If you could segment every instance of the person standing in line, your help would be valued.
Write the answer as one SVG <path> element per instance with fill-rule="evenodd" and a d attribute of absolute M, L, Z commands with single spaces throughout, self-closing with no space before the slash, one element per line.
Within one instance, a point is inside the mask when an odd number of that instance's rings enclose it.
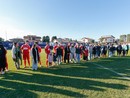
<path fill-rule="evenodd" d="M 41 55 L 40 55 L 42 51 L 41 45 L 40 47 L 38 44 L 38 42 L 35 42 L 36 45 L 38 49 L 39 55 L 39 63 L 41 68 L 42 66 L 41 59 Z"/>
<path fill-rule="evenodd" d="M 54 65 L 57 65 L 57 57 L 56 53 L 53 53 L 53 59 Z"/>
<path fill-rule="evenodd" d="M 69 64 L 70 56 L 70 43 L 68 43 L 65 48 L 64 59 L 64 63 L 66 63 L 66 59 L 67 60 Z"/>
<path fill-rule="evenodd" d="M 52 67 L 53 59 L 53 55 L 51 50 L 48 56 L 48 61 L 49 65 L 48 63 L 48 68 L 51 67 Z"/>
<path fill-rule="evenodd" d="M 6 72 L 9 71 L 8 66 L 7 55 L 7 49 L 5 47 L 6 53 L 6 65 L 5 70 Z"/>
<path fill-rule="evenodd" d="M 0 70 L 1 74 L 5 74 L 6 61 L 6 51 L 1 41 L 0 43 Z"/>
<path fill-rule="evenodd" d="M 94 44 L 93 48 L 92 53 L 93 51 L 93 57 L 95 60 L 96 56 L 96 46 Z"/>
<path fill-rule="evenodd" d="M 84 44 L 80 44 L 79 46 L 81 49 L 80 59 L 81 58 L 83 58 L 83 50 L 85 49 L 83 45 Z"/>
<path fill-rule="evenodd" d="M 38 68 L 39 56 L 38 47 L 37 49 L 37 44 L 34 44 L 32 47 L 31 51 L 32 63 L 32 70 L 37 70 Z"/>
<path fill-rule="evenodd" d="M 115 47 L 114 48 L 113 44 L 111 44 L 109 50 L 109 57 L 112 57 L 114 55 Z"/>
<path fill-rule="evenodd" d="M 21 46 L 21 48 L 23 56 L 24 64 L 24 68 L 26 68 L 26 61 L 28 61 L 29 68 L 30 66 L 30 47 L 28 43 L 28 41 L 26 41 L 24 45 Z"/>
<path fill-rule="evenodd" d="M 72 62 L 76 63 L 76 53 L 75 55 L 76 50 L 73 44 L 72 44 L 70 48 L 70 58 Z"/>
<path fill-rule="evenodd" d="M 61 44 L 60 46 L 62 50 L 62 63 L 64 60 L 64 46 Z"/>
<path fill-rule="evenodd" d="M 121 56 L 122 48 L 121 42 L 117 47 L 116 50 L 117 48 L 117 55 L 120 56 Z"/>
<path fill-rule="evenodd" d="M 80 61 L 80 55 L 82 50 L 81 49 L 79 45 L 80 44 L 77 44 L 76 49 L 76 57 L 78 64 Z"/>
<path fill-rule="evenodd" d="M 127 43 L 126 47 L 127 47 L 126 51 L 126 55 L 128 55 L 129 49 L 129 45 Z"/>
<path fill-rule="evenodd" d="M 106 57 L 107 51 L 107 47 L 104 43 L 103 47 L 102 54 L 105 59 Z"/>
<path fill-rule="evenodd" d="M 86 46 L 84 51 L 83 49 L 83 60 L 89 61 L 88 60 L 88 48 Z"/>
<path fill-rule="evenodd" d="M 58 65 L 60 65 L 62 61 L 62 50 L 60 44 L 59 44 L 57 49 L 56 52 L 57 57 Z"/>
<path fill-rule="evenodd" d="M 91 43 L 88 48 L 89 54 L 88 53 L 89 57 L 89 60 L 91 60 L 93 56 L 93 47 Z"/>
<path fill-rule="evenodd" d="M 50 47 L 49 43 L 47 42 L 45 47 L 46 59 L 46 65 L 48 68 L 48 55 L 49 55 L 51 50 Z"/>
<path fill-rule="evenodd" d="M 127 55 L 126 54 L 127 47 L 125 43 L 122 45 L 123 56 Z"/>
<path fill-rule="evenodd" d="M 22 52 L 18 43 L 18 58 L 20 61 L 20 65 L 22 65 Z"/>
<path fill-rule="evenodd" d="M 54 48 L 54 52 L 55 54 L 58 47 L 58 42 L 56 42 Z"/>
<path fill-rule="evenodd" d="M 100 58 L 101 51 L 101 47 L 99 43 L 96 47 L 97 57 Z"/>
<path fill-rule="evenodd" d="M 15 42 L 12 48 L 12 57 L 14 62 L 17 69 L 20 69 L 19 59 L 18 54 L 18 44 L 19 43 Z"/>

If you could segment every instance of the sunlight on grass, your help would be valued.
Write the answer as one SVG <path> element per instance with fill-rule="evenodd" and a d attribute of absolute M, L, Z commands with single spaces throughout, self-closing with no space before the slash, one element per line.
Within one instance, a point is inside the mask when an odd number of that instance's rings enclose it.
<path fill-rule="evenodd" d="M 13 61 L 11 57 L 11 53 L 12 52 L 8 51 L 8 56 L 9 70 L 11 70 L 4 75 L 0 75 L 0 81 L 1 87 L 0 85 L 1 98 L 41 98 L 46 97 L 59 98 L 65 98 L 74 97 L 81 98 L 79 97 L 88 98 L 129 98 L 130 96 L 130 81 L 122 78 L 119 76 L 105 69 L 98 66 L 91 64 L 94 63 L 100 64 L 103 66 L 107 68 L 109 68 L 118 72 L 128 77 L 130 74 L 130 65 L 129 67 L 130 61 L 130 57 L 117 57 L 107 58 L 95 59 L 91 61 L 87 61 L 87 62 L 84 61 L 78 64 L 64 64 L 50 68 L 46 68 L 45 63 L 45 54 L 43 49 L 42 52 L 41 57 L 43 67 L 38 69 L 38 70 L 33 72 L 31 68 L 23 69 L 23 65 L 22 65 L 20 70 L 16 70 Z"/>

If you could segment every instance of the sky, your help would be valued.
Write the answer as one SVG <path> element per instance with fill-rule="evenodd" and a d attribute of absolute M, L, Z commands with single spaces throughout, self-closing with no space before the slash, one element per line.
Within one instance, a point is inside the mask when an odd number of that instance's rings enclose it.
<path fill-rule="evenodd" d="M 18 37 L 18 38 L 22 38 L 23 36 L 31 34 L 31 35 L 44 36 L 51 36 L 49 37 L 55 36 L 63 38 L 67 38 L 78 39 L 78 40 L 84 37 L 92 38 L 96 40 L 98 40 L 101 36 L 106 35 L 112 35 L 116 37 L 117 39 L 122 34 L 130 34 L 130 0 L 0 0 L 0 37 L 3 37 L 5 40 L 7 34 L 7 39 Z"/>

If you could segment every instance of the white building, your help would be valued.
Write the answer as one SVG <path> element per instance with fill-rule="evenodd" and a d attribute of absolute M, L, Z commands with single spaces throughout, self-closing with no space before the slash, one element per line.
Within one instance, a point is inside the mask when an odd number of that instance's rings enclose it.
<path fill-rule="evenodd" d="M 95 41 L 94 39 L 84 37 L 84 38 L 81 39 L 81 42 L 86 43 L 91 43 Z"/>
<path fill-rule="evenodd" d="M 115 42 L 115 37 L 111 35 L 107 35 L 105 36 L 101 36 L 100 41 L 100 42 L 105 43 L 111 43 Z"/>

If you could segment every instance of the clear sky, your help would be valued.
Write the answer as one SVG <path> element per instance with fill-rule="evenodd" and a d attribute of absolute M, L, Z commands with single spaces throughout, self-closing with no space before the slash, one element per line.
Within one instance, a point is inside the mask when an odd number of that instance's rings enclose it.
<path fill-rule="evenodd" d="M 4 39 L 5 38 L 5 34 L 7 31 L 8 38 L 19 37 L 23 37 L 23 35 L 31 34 L 35 34 L 41 36 L 49 35 L 50 36 L 56 35 L 58 37 L 63 37 L 61 38 L 69 37 L 73 39 L 80 39 L 83 37 L 88 37 L 93 38 L 97 40 L 100 36 L 105 35 L 112 35 L 119 39 L 119 34 L 126 34 L 130 33 L 130 0 L 0 0 L 0 37 L 1 35 Z"/>

